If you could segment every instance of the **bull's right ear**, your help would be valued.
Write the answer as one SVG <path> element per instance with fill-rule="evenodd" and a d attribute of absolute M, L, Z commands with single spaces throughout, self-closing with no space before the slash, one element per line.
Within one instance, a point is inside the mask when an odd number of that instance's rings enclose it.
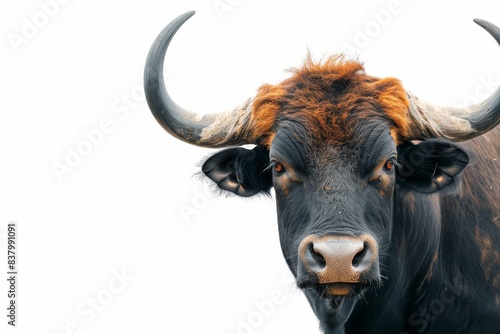
<path fill-rule="evenodd" d="M 269 152 L 260 146 L 257 146 L 251 150 L 239 147 L 226 149 L 212 155 L 202 166 L 202 170 L 205 175 L 217 184 L 219 188 L 233 193 L 240 196 L 247 197 L 252 196 L 260 192 L 268 193 L 272 185 L 272 174 L 268 168 L 269 162 Z"/>

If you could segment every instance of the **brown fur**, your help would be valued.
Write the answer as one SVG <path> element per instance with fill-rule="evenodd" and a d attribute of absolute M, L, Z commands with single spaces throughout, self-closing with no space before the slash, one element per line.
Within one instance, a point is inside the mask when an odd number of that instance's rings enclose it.
<path fill-rule="evenodd" d="M 491 282 L 492 286 L 496 288 L 500 288 L 500 252 L 494 248 L 495 246 L 490 236 L 482 232 L 478 226 L 476 226 L 475 233 L 475 237 L 476 241 L 480 248 L 481 252 L 481 256 L 480 261 L 486 277 Z"/>
<path fill-rule="evenodd" d="M 292 119 L 303 124 L 310 131 L 311 135 L 318 139 L 337 142 L 341 142 L 351 136 L 360 119 L 369 119 L 373 117 L 386 118 L 391 124 L 391 131 L 397 139 L 407 138 L 409 129 L 408 109 L 409 105 L 406 92 L 399 80 L 392 78 L 379 79 L 365 74 L 363 65 L 357 61 L 345 60 L 341 54 L 316 63 L 309 56 L 301 68 L 291 70 L 293 76 L 277 85 L 266 84 L 260 87 L 253 103 L 252 121 L 254 125 L 254 136 L 261 138 L 263 144 L 269 147 L 275 130 L 274 126 L 277 119 Z"/>

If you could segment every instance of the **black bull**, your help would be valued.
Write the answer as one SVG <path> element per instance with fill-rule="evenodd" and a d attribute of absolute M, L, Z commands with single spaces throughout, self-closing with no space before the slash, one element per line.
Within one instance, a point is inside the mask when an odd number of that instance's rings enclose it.
<path fill-rule="evenodd" d="M 165 28 L 151 47 L 145 70 L 145 90 L 150 108 L 158 121 L 170 134 L 189 143 L 205 147 L 219 147 L 256 144 L 252 151 L 236 146 L 216 153 L 203 164 L 202 171 L 222 189 L 244 197 L 266 192 L 275 187 L 280 239 L 285 259 L 326 333 L 500 333 L 500 193 L 498 185 L 500 178 L 500 131 L 496 126 L 500 121 L 500 90 L 479 104 L 464 109 L 433 106 L 406 91 L 398 80 L 391 78 L 380 79 L 366 75 L 361 64 L 337 56 L 316 64 L 309 59 L 303 67 L 294 71 L 292 77 L 277 85 L 263 85 L 254 97 L 230 112 L 202 115 L 181 108 L 169 96 L 163 83 L 163 63 L 168 44 L 178 29 L 194 12 L 190 12 L 178 17 Z M 485 20 L 474 20 L 481 26 L 500 43 L 500 29 Z"/>

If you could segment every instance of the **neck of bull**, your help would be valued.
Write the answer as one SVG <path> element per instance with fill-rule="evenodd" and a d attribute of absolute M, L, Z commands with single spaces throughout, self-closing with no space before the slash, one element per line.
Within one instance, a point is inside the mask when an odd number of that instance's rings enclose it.
<path fill-rule="evenodd" d="M 412 293 L 416 293 L 431 280 L 433 270 L 437 262 L 439 254 L 439 242 L 441 235 L 441 217 L 440 196 L 437 194 L 425 194 L 405 191 L 405 192 L 396 193 L 395 199 L 394 216 L 394 223 L 392 231 L 392 248 L 391 252 L 395 262 L 390 270 L 406 277 L 411 284 L 408 288 L 412 290 Z"/>

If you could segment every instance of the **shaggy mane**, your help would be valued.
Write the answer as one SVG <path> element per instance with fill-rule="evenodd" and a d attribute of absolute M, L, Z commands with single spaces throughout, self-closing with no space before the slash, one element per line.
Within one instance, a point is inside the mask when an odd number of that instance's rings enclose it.
<path fill-rule="evenodd" d="M 309 55 L 301 67 L 289 70 L 293 76 L 276 85 L 265 84 L 260 87 L 253 103 L 252 119 L 254 135 L 261 138 L 264 145 L 268 147 L 274 137 L 275 131 L 274 126 L 277 120 L 281 121 L 288 120 L 302 124 L 314 138 L 331 142 L 342 142 L 351 137 L 356 126 L 363 120 L 370 120 L 376 118 L 383 118 L 391 123 L 391 133 L 398 138 L 403 138 L 408 135 L 409 122 L 408 113 L 409 103 L 406 92 L 400 81 L 394 78 L 377 78 L 365 74 L 363 64 L 357 61 L 344 59 L 344 55 L 336 55 L 315 63 Z"/>

